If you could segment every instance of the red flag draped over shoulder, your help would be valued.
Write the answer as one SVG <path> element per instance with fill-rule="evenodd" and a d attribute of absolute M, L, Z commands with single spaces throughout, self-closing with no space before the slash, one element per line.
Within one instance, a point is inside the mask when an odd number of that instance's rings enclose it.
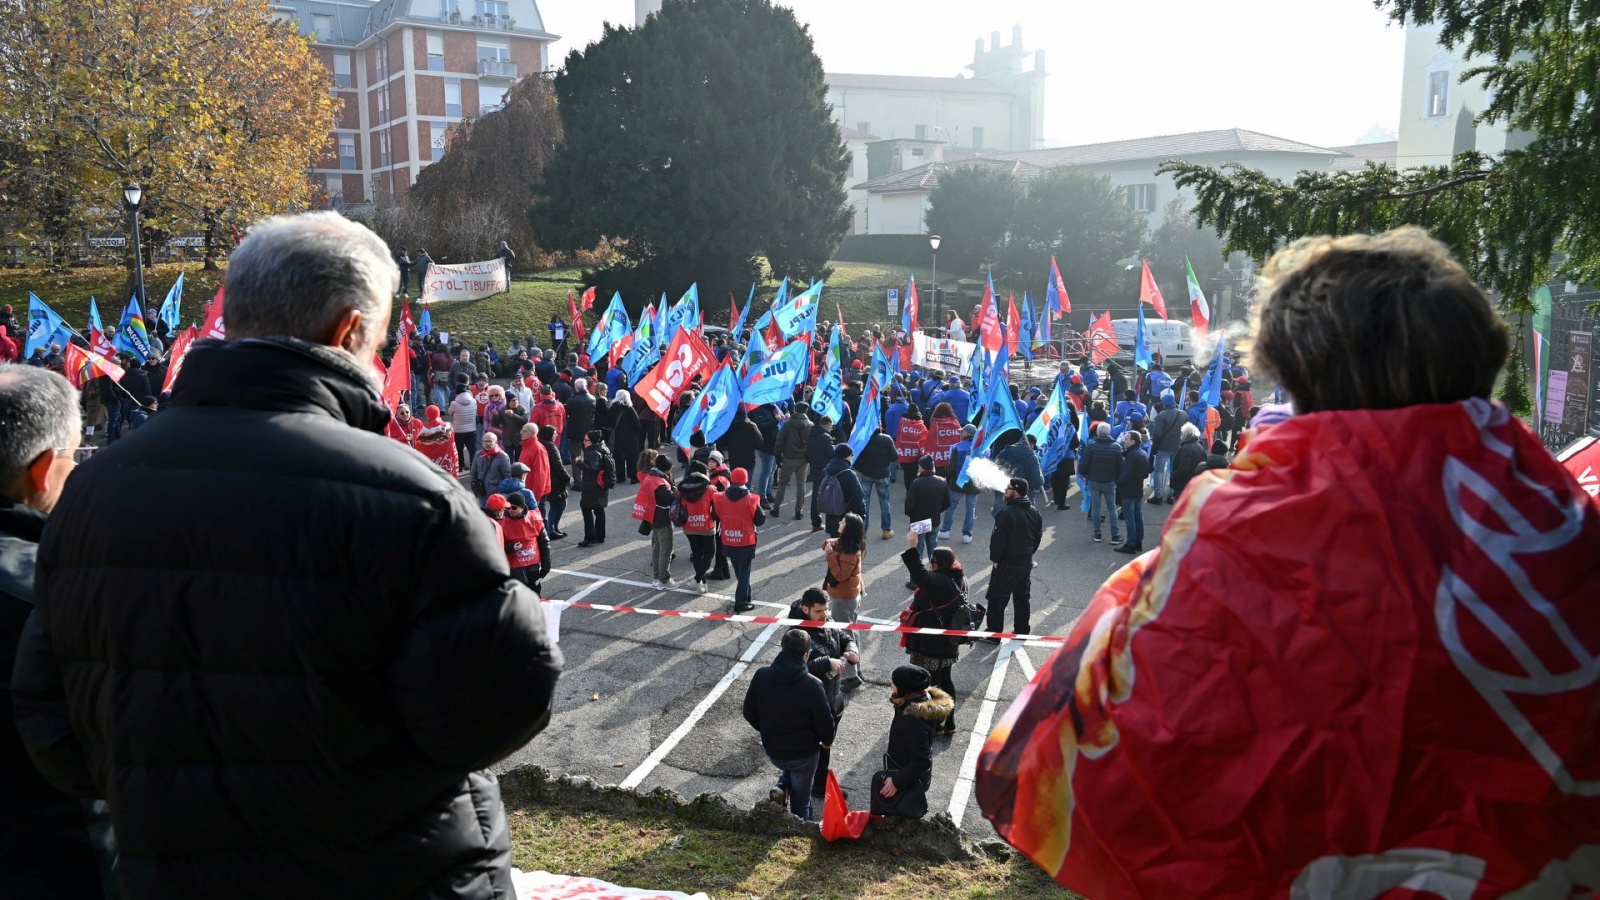
<path fill-rule="evenodd" d="M 1595 888 L 1592 864 L 1600 832 L 1600 511 L 1529 430 L 1500 407 L 1475 399 L 1464 403 L 1307 414 L 1257 431 L 1229 472 L 1196 475 L 1167 522 L 1160 544 L 1103 584 L 1069 637 L 1007 713 L 982 750 L 977 777 L 978 802 L 1000 833 L 1070 888 L 1098 900 L 1142 896 L 1375 896 L 1394 888 L 1458 897 L 1496 897 L 1540 883 L 1527 896 L 1568 896 L 1569 886 Z"/>

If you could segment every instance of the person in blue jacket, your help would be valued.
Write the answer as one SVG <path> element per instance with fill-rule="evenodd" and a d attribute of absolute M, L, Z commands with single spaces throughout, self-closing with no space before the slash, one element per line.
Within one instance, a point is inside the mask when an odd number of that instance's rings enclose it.
<path fill-rule="evenodd" d="M 1147 406 L 1139 401 L 1137 392 L 1130 389 L 1123 392 L 1123 399 L 1119 400 L 1114 407 L 1113 424 L 1124 424 L 1133 412 L 1137 411 L 1146 419 L 1150 414 Z"/>
<path fill-rule="evenodd" d="M 964 422 L 968 421 L 970 409 L 971 398 L 969 393 L 961 387 L 958 381 L 953 378 L 949 381 L 945 382 L 944 389 L 934 400 L 934 405 L 941 403 L 949 403 L 958 420 Z"/>

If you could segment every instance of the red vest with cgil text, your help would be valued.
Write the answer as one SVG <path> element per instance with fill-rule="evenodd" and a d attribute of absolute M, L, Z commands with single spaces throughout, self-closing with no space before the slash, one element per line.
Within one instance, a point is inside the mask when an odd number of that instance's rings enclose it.
<path fill-rule="evenodd" d="M 632 516 L 636 519 L 648 523 L 654 524 L 656 509 L 656 488 L 666 485 L 667 481 L 659 475 L 654 474 L 655 470 L 651 469 L 648 474 L 640 475 L 640 485 L 635 501 Z"/>
<path fill-rule="evenodd" d="M 737 499 L 729 498 L 724 492 L 713 495 L 712 503 L 716 516 L 721 524 L 721 540 L 723 545 L 727 547 L 755 546 L 757 542 L 756 528 L 754 519 L 760 500 L 755 494 L 749 494 Z"/>

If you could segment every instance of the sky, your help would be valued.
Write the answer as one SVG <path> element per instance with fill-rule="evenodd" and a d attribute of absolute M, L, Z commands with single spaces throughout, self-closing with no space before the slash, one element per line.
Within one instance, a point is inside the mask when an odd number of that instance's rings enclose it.
<path fill-rule="evenodd" d="M 1010 44 L 1013 25 L 1021 25 L 1025 50 L 1045 49 L 1047 73 L 1045 127 L 1047 147 L 1236 127 L 1319 145 L 1353 144 L 1375 125 L 1394 132 L 1398 128 L 1404 36 L 1370 0 L 1122 0 L 1108 3 L 1088 0 L 794 0 L 786 2 L 809 27 L 826 72 L 955 76 L 971 63 L 975 40 L 999 30 L 1002 46 Z M 548 31 L 562 36 L 550 53 L 552 65 L 601 36 L 603 23 L 633 25 L 634 0 L 536 0 Z"/>

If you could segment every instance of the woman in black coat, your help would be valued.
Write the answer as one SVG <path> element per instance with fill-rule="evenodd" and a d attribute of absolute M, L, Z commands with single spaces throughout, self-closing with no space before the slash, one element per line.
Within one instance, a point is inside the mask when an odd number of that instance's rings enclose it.
<path fill-rule="evenodd" d="M 632 394 L 625 390 L 618 390 L 609 407 L 611 427 L 610 438 L 610 448 L 618 466 L 616 476 L 619 481 L 625 478 L 632 484 L 638 484 L 636 460 L 643 448 L 643 435 L 640 417 L 633 404 Z"/>
<path fill-rule="evenodd" d="M 967 586 L 963 570 L 952 549 L 940 546 L 932 552 L 932 571 L 924 567 L 917 544 L 918 536 L 910 533 L 907 548 L 902 555 L 916 589 L 911 605 L 911 624 L 916 627 L 948 629 L 964 623 L 953 623 L 952 617 L 965 598 Z M 952 669 L 959 656 L 960 639 L 939 636 L 911 634 L 906 636 L 906 647 L 912 664 L 928 671 L 934 682 L 951 699 L 949 713 L 939 724 L 941 734 L 953 735 L 956 729 L 953 718 L 954 696 Z"/>
<path fill-rule="evenodd" d="M 877 791 L 884 799 L 893 801 L 902 814 L 920 817 L 926 814 L 926 793 L 932 782 L 932 748 L 938 725 L 953 713 L 954 699 L 943 689 L 932 686 L 930 673 L 915 665 L 898 666 L 893 672 L 891 701 L 895 708 L 883 765 L 889 774 Z"/>
<path fill-rule="evenodd" d="M 616 471 L 614 461 L 599 431 L 591 431 L 585 436 L 583 454 L 577 465 L 581 476 L 580 493 L 580 507 L 583 516 L 585 529 L 584 540 L 577 546 L 584 547 L 605 543 L 605 515 L 611 487 L 616 483 Z"/>

